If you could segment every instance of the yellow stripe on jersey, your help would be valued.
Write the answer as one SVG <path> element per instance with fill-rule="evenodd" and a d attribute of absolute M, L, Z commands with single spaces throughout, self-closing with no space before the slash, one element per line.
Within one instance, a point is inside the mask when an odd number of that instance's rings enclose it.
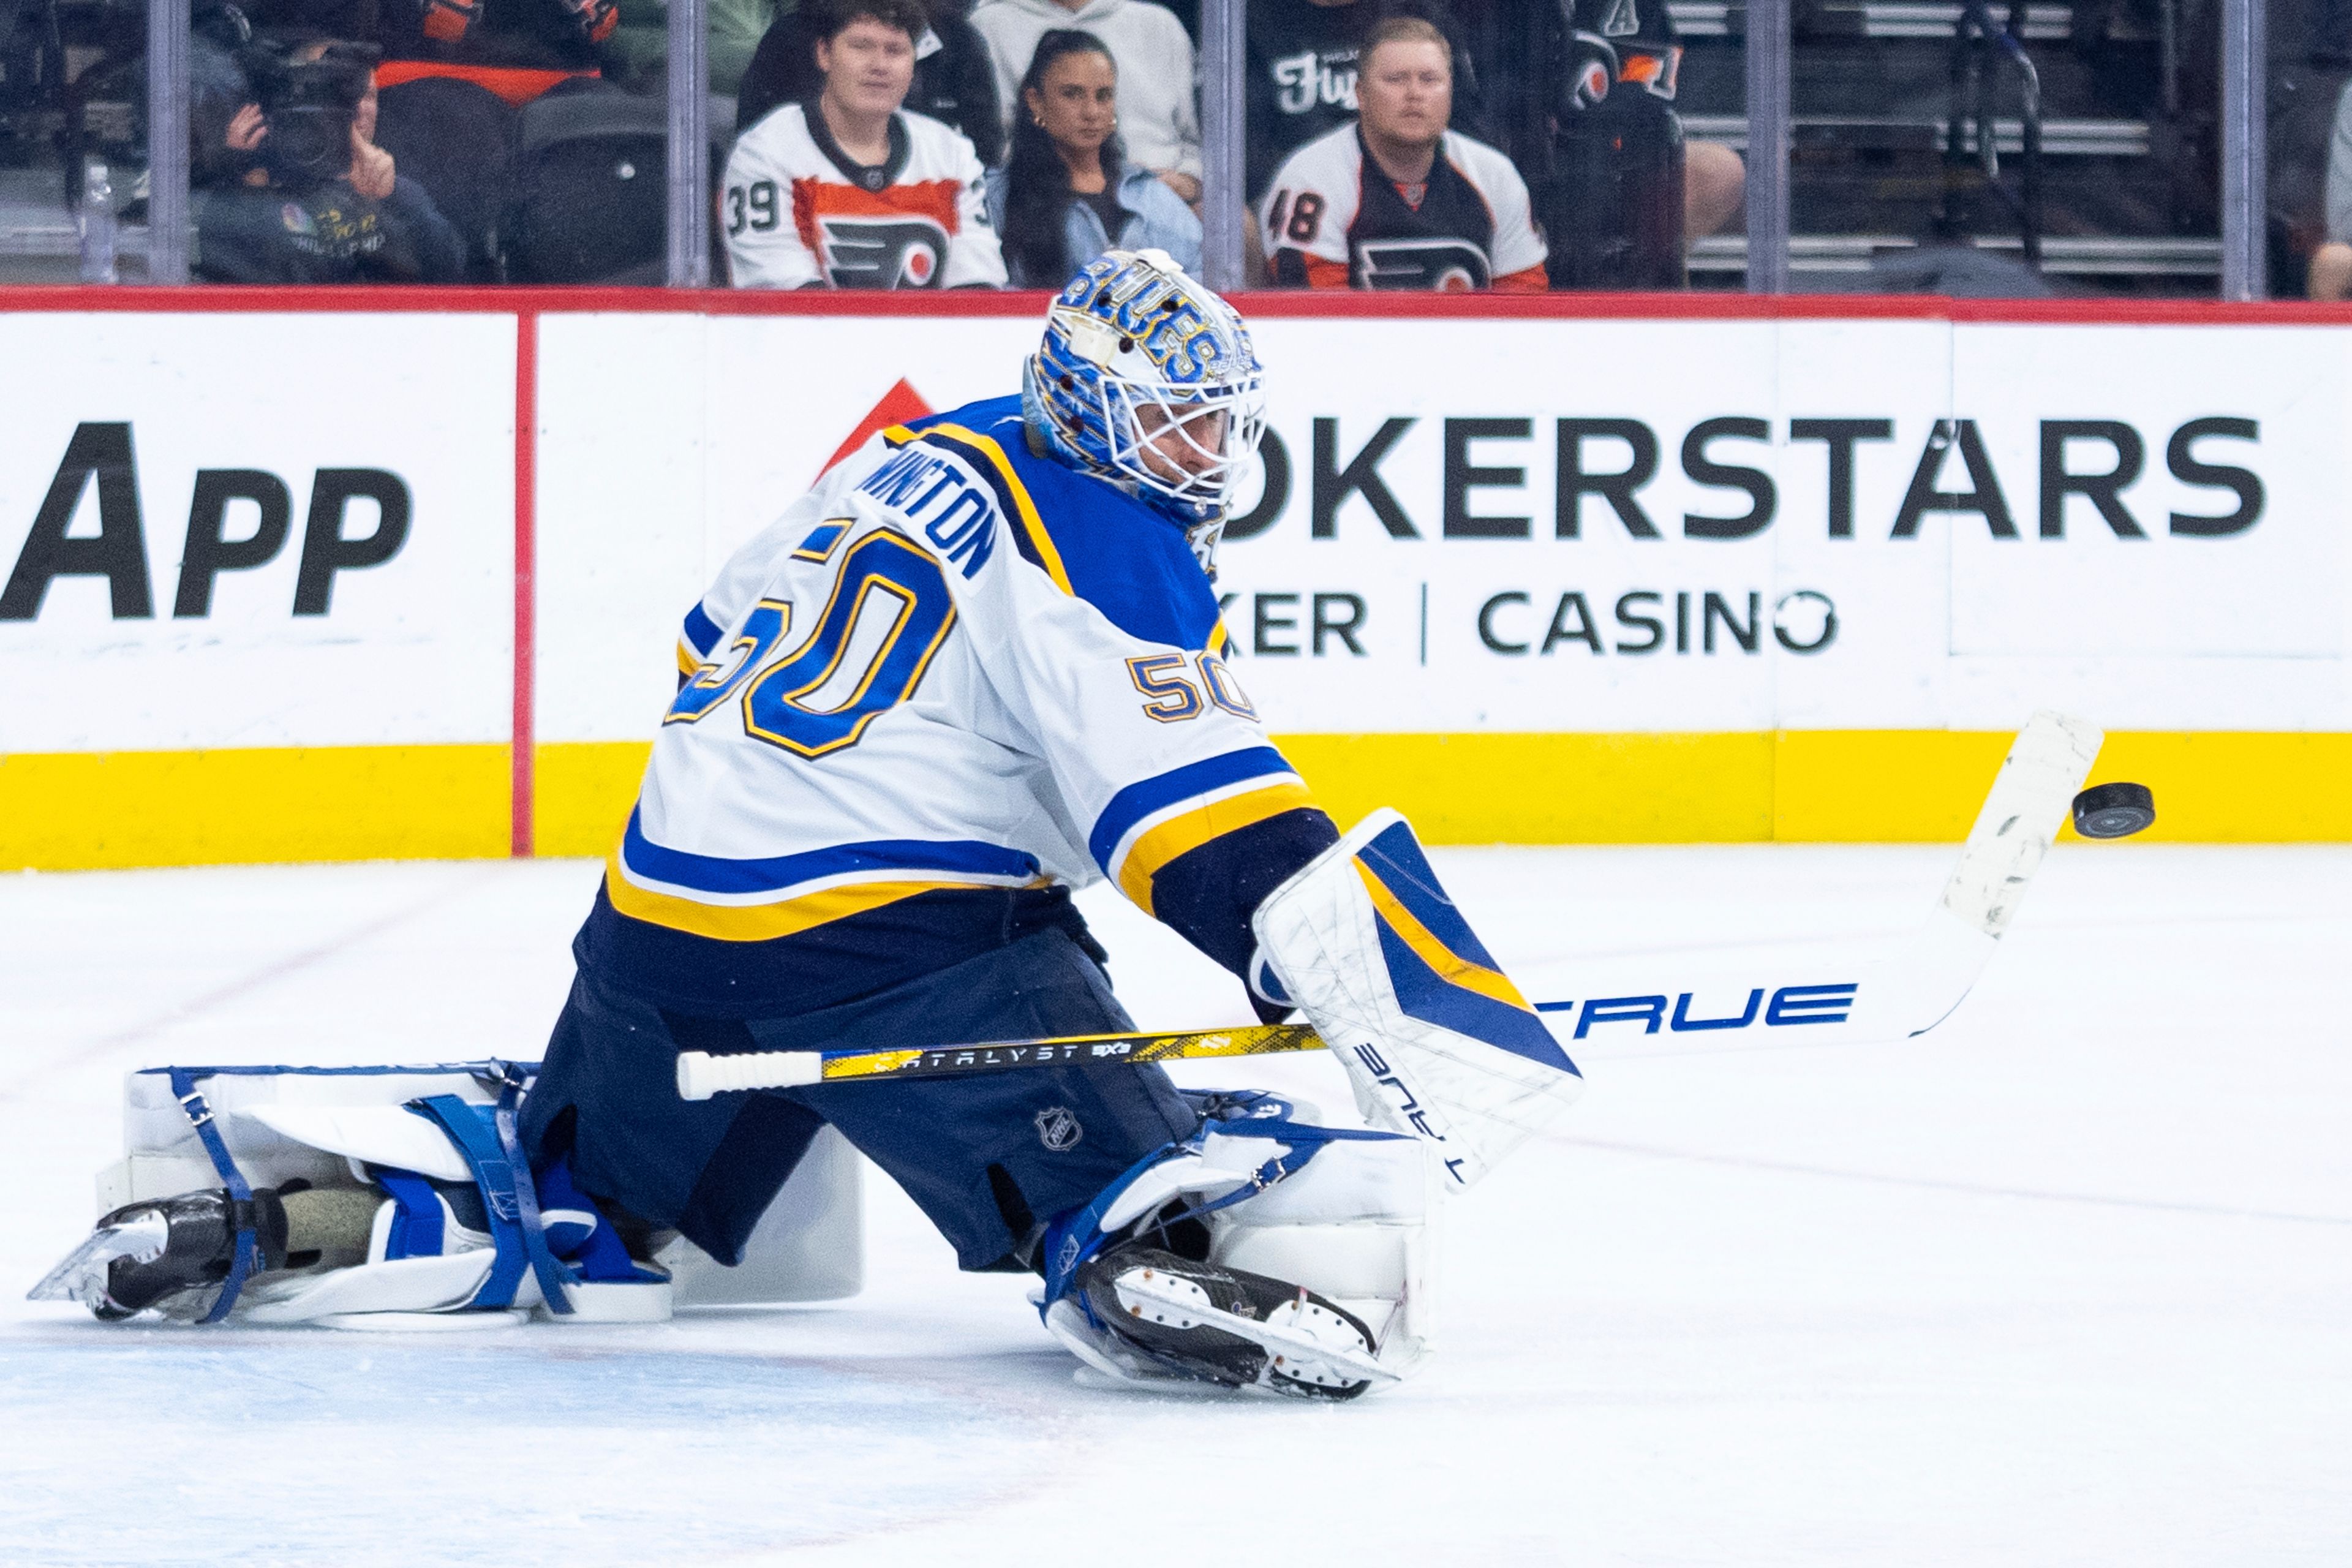
<path fill-rule="evenodd" d="M 1303 784 L 1290 778 L 1208 803 L 1159 823 L 1139 836 L 1114 877 L 1129 899 L 1147 912 L 1153 912 L 1152 880 L 1163 867 L 1184 854 L 1223 835 L 1240 830 L 1289 810 L 1315 806 L 1315 798 Z"/>
<path fill-rule="evenodd" d="M 1506 975 L 1453 952 L 1414 916 L 1360 859 L 1354 863 L 1378 913 L 1442 980 L 1526 1012 L 1534 1012 L 1516 985 Z"/>
<path fill-rule="evenodd" d="M 615 910 L 630 918 L 702 937 L 729 942 L 758 942 L 790 936 L 828 922 L 882 907 L 929 891 L 949 889 L 976 889 L 979 884 L 938 880 L 905 880 L 851 883 L 777 902 L 753 905 L 713 905 L 646 889 L 630 882 L 621 869 L 617 849 L 607 860 L 606 892 Z"/>
<path fill-rule="evenodd" d="M 1008 457 L 993 439 L 957 425 L 941 423 L 919 434 L 901 425 L 884 431 L 886 440 L 900 445 L 922 439 L 925 435 L 942 435 L 958 443 L 970 446 L 987 460 L 1013 500 L 1018 513 L 1013 524 L 1022 530 L 1051 579 L 1066 594 L 1076 595 L 1058 551 L 1042 518 Z"/>
<path fill-rule="evenodd" d="M 702 668 L 699 656 L 682 637 L 677 644 L 677 668 L 680 675 L 690 678 L 696 675 Z"/>

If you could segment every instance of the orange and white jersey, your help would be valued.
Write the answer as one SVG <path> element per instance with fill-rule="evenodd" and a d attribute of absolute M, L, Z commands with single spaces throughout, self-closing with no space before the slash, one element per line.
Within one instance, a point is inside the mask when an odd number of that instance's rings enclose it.
<path fill-rule="evenodd" d="M 1533 223 L 1527 185 L 1504 153 L 1457 132 L 1447 131 L 1425 180 L 1414 186 L 1399 185 L 1367 154 L 1357 125 L 1352 122 L 1300 147 L 1279 168 L 1258 213 L 1265 252 L 1276 283 L 1291 286 L 1387 289 L 1546 289 L 1546 244 Z"/>
<path fill-rule="evenodd" d="M 900 111 L 890 120 L 888 159 L 878 167 L 859 164 L 844 154 L 818 114 L 788 103 L 765 117 L 739 139 L 726 168 L 723 215 L 734 287 L 794 289 L 814 285 L 866 289 L 1000 287 L 1007 280 L 999 244 L 987 217 L 982 168 L 970 142 L 950 126 L 921 115 Z"/>

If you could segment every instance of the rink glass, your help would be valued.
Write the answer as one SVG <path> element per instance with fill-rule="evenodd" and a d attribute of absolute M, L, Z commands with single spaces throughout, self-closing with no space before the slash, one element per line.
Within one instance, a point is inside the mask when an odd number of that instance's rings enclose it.
<path fill-rule="evenodd" d="M 146 281 L 148 147 L 145 68 L 148 18 L 144 0 L 92 4 L 64 0 L 11 0 L 0 8 L 0 282 Z M 102 166 L 107 188 L 101 196 L 91 176 Z M 86 268 L 83 230 L 91 230 Z"/>
<path fill-rule="evenodd" d="M 1811 0 L 1674 0 L 1673 135 L 1746 161 L 1739 206 L 1709 233 L 1687 235 L 1680 268 L 1656 256 L 1661 158 L 1648 123 L 1628 137 L 1636 157 L 1596 164 L 1589 124 L 1559 129 L 1550 107 L 1592 63 L 1543 41 L 1549 4 L 1496 0 L 1450 9 L 1481 75 L 1489 136 L 1514 157 L 1552 219 L 1555 285 L 2207 298 L 2301 294 L 2313 251 L 2329 237 L 2325 195 L 2327 150 L 2352 52 L 2331 16 L 2271 16 L 2268 0 L 2131 0 L 2092 9 L 2034 0 L 1970 10 L 1955 0 L 1828 5 Z M 108 162 L 119 279 L 176 280 L 182 228 L 173 223 L 151 268 L 150 208 L 181 215 L 189 164 L 200 187 L 216 153 L 205 40 L 224 26 L 216 11 L 187 19 L 116 0 L 18 0 L 0 37 L 0 279 L 68 282 L 82 276 L 83 168 Z M 589 281 L 562 270 L 690 286 L 710 281 L 716 259 L 710 188 L 736 130 L 736 91 L 760 40 L 780 19 L 770 0 L 621 0 L 616 25 L 594 50 L 600 79 L 638 100 L 609 171 L 616 199 L 589 204 L 565 257 L 515 272 L 485 255 L 468 273 L 473 281 Z M 1246 144 L 1219 156 L 1233 117 L 1203 105 L 1212 276 L 1250 163 Z M 1248 26 L 1244 0 L 1180 0 L 1171 5 L 1198 38 L 1213 24 Z M 1566 215 L 1625 201 L 1646 223 L 1618 221 L 1598 238 Z M 1642 105 L 1658 72 L 1642 65 L 1609 96 Z M 149 176 L 149 127 L 159 106 L 174 124 Z M 146 59 L 167 33 L 166 69 L 151 79 Z M 1751 236 L 1776 258 L 1750 266 Z"/>

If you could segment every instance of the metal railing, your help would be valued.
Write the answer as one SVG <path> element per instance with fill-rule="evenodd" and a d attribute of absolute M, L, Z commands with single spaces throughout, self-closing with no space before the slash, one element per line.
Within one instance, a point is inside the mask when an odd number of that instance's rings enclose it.
<path fill-rule="evenodd" d="M 1986 0 L 1964 0 L 1955 24 L 1950 65 L 1951 113 L 1947 126 L 1946 174 L 1939 222 L 1955 229 L 1956 174 L 1969 163 L 1971 149 L 1986 189 L 2018 214 L 2023 258 L 2029 267 L 2039 270 L 2042 256 L 2043 211 L 2042 122 L 2039 73 L 2026 52 L 2021 33 L 2025 7 L 2011 6 L 2005 21 L 1996 21 Z M 2004 66 L 2018 76 L 2020 100 L 2021 194 L 2013 199 L 2000 182 L 2000 147 L 1994 108 L 1996 77 Z"/>

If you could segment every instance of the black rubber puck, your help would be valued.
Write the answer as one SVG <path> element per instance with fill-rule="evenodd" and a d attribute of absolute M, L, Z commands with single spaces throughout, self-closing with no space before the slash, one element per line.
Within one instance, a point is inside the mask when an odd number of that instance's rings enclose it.
<path fill-rule="evenodd" d="M 2072 804 L 2073 821 L 2079 835 L 2096 839 L 2116 839 L 2137 834 L 2152 825 L 2156 816 L 2152 792 L 2145 785 L 2125 782 L 2113 782 L 2086 788 L 2076 795 Z"/>

